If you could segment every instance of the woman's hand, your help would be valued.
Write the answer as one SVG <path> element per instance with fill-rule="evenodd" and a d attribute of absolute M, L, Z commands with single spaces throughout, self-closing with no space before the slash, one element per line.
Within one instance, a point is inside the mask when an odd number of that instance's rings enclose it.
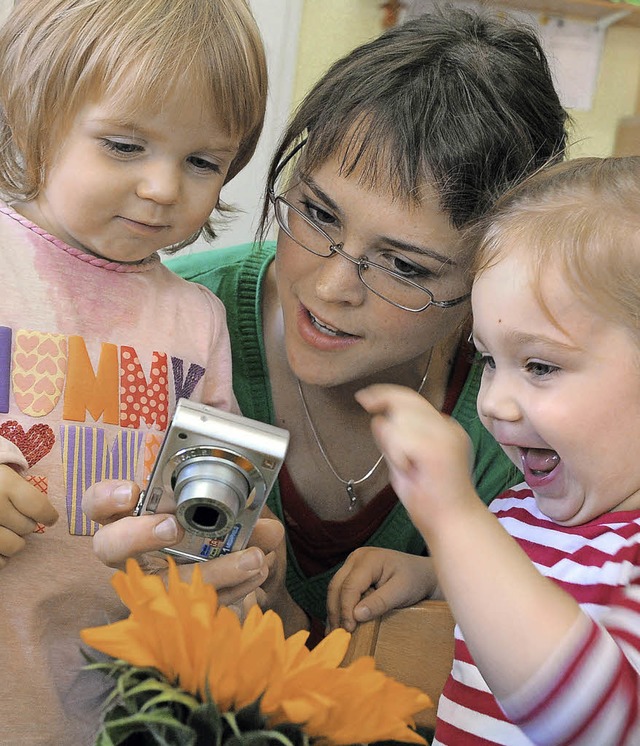
<path fill-rule="evenodd" d="M 352 552 L 330 582 L 327 603 L 329 629 L 341 627 L 352 633 L 358 623 L 377 618 L 390 610 L 409 606 L 433 595 L 436 588 L 436 579 L 432 561 L 430 557 L 412 555 L 389 549 L 374 547 L 361 547 Z"/>
<path fill-rule="evenodd" d="M 142 554 L 176 544 L 185 536 L 174 515 L 165 514 L 131 515 L 140 494 L 140 488 L 132 482 L 117 480 L 105 480 L 90 487 L 84 495 L 83 510 L 89 518 L 104 525 L 98 530 L 93 539 L 94 552 L 103 563 L 111 567 L 123 567 L 128 557 L 138 557 Z M 245 596 L 258 588 L 269 576 L 269 567 L 275 564 L 275 550 L 283 544 L 284 530 L 279 521 L 260 519 L 254 529 L 250 542 L 250 547 L 206 562 L 198 563 L 204 581 L 217 588 L 220 602 L 226 605 L 240 602 Z M 178 566 L 181 577 L 188 579 L 192 573 L 196 563 L 191 563 Z"/>

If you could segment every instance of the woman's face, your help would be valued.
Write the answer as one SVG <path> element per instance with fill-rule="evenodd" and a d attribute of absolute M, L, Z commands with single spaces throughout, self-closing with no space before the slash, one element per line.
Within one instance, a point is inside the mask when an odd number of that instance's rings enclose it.
<path fill-rule="evenodd" d="M 393 377 L 393 370 L 421 359 L 433 346 L 454 334 L 469 314 L 468 301 L 447 309 L 431 306 L 422 312 L 414 313 L 398 308 L 371 292 L 359 279 L 358 267 L 339 255 L 324 258 L 306 251 L 280 229 L 276 261 L 278 291 L 283 310 L 285 343 L 289 363 L 295 375 L 307 384 L 331 386 L 368 379 L 386 371 Z M 338 160 L 333 158 L 286 192 L 286 200 L 313 220 L 343 246 L 344 251 L 354 258 L 366 257 L 413 277 L 419 276 L 421 283 L 429 288 L 436 300 L 449 300 L 468 293 L 470 284 L 467 272 L 469 258 L 459 249 L 459 234 L 439 207 L 435 191 L 423 188 L 425 196 L 420 206 L 393 200 L 389 193 L 369 189 L 360 184 L 358 171 L 348 176 L 340 175 Z"/>

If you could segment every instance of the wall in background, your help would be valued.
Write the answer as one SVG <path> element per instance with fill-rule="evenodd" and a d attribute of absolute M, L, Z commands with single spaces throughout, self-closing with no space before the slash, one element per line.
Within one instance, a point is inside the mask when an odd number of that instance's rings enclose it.
<path fill-rule="evenodd" d="M 293 100 L 294 104 L 299 103 L 306 93 L 332 63 L 356 47 L 380 34 L 382 30 L 380 0 L 304 0 Z"/>
<path fill-rule="evenodd" d="M 640 103 L 637 99 L 640 88 L 640 29 L 614 25 L 607 30 L 600 71 L 593 108 L 587 112 L 572 112 L 576 125 L 573 138 L 575 143 L 571 150 L 571 156 L 576 157 L 585 155 L 596 156 L 607 156 L 612 154 L 618 120 L 634 113 Z"/>
<path fill-rule="evenodd" d="M 592 110 L 587 112 L 572 112 L 575 122 L 570 156 L 575 157 L 585 155 L 606 156 L 611 154 L 618 120 L 636 112 L 638 90 L 640 89 L 640 29 L 615 25 L 607 29 L 597 90 Z M 300 46 L 293 98 L 294 102 L 299 101 L 313 83 L 333 61 L 354 47 L 381 32 L 383 13 L 380 0 L 305 0 L 300 35 Z M 518 1 L 514 0 L 513 6 L 518 7 Z"/>

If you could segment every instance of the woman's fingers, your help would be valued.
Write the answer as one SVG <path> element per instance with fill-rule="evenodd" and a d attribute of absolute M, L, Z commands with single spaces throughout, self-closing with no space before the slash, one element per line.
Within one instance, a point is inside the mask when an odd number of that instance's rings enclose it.
<path fill-rule="evenodd" d="M 98 530 L 93 539 L 93 548 L 95 553 L 102 562 L 109 566 L 123 568 L 128 557 L 136 557 L 146 552 L 157 550 L 176 544 L 184 536 L 184 530 L 179 526 L 175 516 L 165 514 L 149 515 L 142 516 L 127 516 L 103 526 Z"/>
<path fill-rule="evenodd" d="M 131 515 L 137 503 L 140 493 L 140 487 L 131 481 L 119 480 L 103 480 L 90 486 L 84 494 L 82 508 L 84 513 L 92 520 L 101 524 L 107 524 L 116 521 L 124 516 Z"/>

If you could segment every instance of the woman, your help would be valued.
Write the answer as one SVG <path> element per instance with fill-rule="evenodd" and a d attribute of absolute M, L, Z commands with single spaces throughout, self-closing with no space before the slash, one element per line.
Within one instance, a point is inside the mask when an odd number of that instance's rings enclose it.
<path fill-rule="evenodd" d="M 198 254 L 171 263 L 175 271 L 212 289 L 226 305 L 234 355 L 234 388 L 244 415 L 289 429 L 292 439 L 285 467 L 268 504 L 286 528 L 286 545 L 263 587 L 266 603 L 282 615 L 288 630 L 324 626 L 328 582 L 351 551 L 362 545 L 382 546 L 416 555 L 416 600 L 424 595 L 420 580 L 425 564 L 425 546 L 390 487 L 387 470 L 371 436 L 368 416 L 353 399 L 355 391 L 377 381 L 412 386 L 441 411 L 452 414 L 470 434 L 475 452 L 474 474 L 477 491 L 487 502 L 517 479 L 517 474 L 477 419 L 475 402 L 479 381 L 467 346 L 471 257 L 461 241 L 461 228 L 485 213 L 505 187 L 564 153 L 567 115 L 559 103 L 543 53 L 533 33 L 507 22 L 461 10 L 448 9 L 407 23 L 360 47 L 335 64 L 302 102 L 282 139 L 270 169 L 262 230 L 272 207 L 280 228 L 276 250 L 271 244 Z M 167 544 L 153 535 L 153 527 L 166 516 L 151 516 L 143 526 L 141 518 L 115 522 L 96 535 L 96 552 L 111 565 L 125 556 Z M 121 484 L 125 509 L 114 510 L 109 485 L 102 484 L 87 508 L 94 519 L 111 520 L 131 510 L 138 490 Z"/>

